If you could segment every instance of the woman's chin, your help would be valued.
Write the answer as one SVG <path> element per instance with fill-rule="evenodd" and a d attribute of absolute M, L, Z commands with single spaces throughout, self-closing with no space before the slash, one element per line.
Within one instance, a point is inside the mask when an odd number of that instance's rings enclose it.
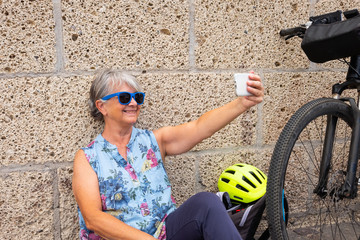
<path fill-rule="evenodd" d="M 124 117 L 125 122 L 126 122 L 133 125 L 134 124 L 137 122 L 138 118 L 138 116 L 136 115 L 128 115 Z"/>

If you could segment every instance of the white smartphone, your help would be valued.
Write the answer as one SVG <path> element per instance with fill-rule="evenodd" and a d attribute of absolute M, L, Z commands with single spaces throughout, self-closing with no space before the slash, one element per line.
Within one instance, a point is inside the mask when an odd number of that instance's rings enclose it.
<path fill-rule="evenodd" d="M 235 81 L 236 85 L 236 95 L 239 96 L 248 96 L 253 95 L 247 91 L 247 81 L 249 81 L 249 73 L 235 73 L 234 76 Z"/>

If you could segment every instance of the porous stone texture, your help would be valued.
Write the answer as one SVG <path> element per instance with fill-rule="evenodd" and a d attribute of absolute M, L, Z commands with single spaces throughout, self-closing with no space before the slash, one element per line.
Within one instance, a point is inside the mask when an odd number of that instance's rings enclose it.
<path fill-rule="evenodd" d="M 294 73 L 273 73 L 265 74 L 266 86 L 263 110 L 264 143 L 269 144 L 274 144 L 276 141 L 286 123 L 295 112 L 303 105 L 309 101 L 323 97 L 331 97 L 331 88 L 334 83 L 345 81 L 346 72 L 298 72 Z M 351 96 L 351 90 L 350 93 L 344 92 L 344 96 Z"/>
<path fill-rule="evenodd" d="M 300 48 L 301 39 L 297 38 L 286 40 L 278 35 L 281 29 L 294 27 L 306 22 L 310 16 L 337 10 L 348 10 L 359 6 L 359 0 L 308 0 L 245 1 L 226 0 L 158 0 L 90 1 L 51 0 L 32 1 L 0 0 L 1 31 L 0 76 L 0 176 L 0 239 L 78 239 L 79 228 L 76 205 L 71 188 L 72 162 L 76 151 L 90 142 L 102 131 L 103 123 L 95 121 L 90 117 L 87 104 L 89 88 L 96 71 L 107 66 L 135 74 L 147 93 L 137 127 L 151 129 L 193 121 L 206 112 L 227 103 L 236 97 L 233 74 L 253 69 L 261 76 L 265 89 L 264 102 L 244 113 L 230 124 L 186 153 L 176 156 L 166 157 L 165 164 L 173 189 L 173 195 L 179 205 L 195 193 L 202 191 L 217 192 L 217 180 L 222 171 L 233 164 L 242 162 L 252 164 L 267 173 L 274 146 L 281 131 L 292 114 L 307 101 L 320 97 L 331 97 L 331 87 L 335 82 L 344 81 L 347 66 L 335 61 L 322 64 L 311 63 Z M 355 96 L 357 91 L 351 91 L 347 96 Z"/>
<path fill-rule="evenodd" d="M 0 239 L 9 240 L 29 238 L 34 239 L 51 239 L 53 236 L 53 187 L 52 189 L 53 178 L 49 172 L 16 172 L 0 176 L 0 210 L 1 214 L 0 223 Z"/>
<path fill-rule="evenodd" d="M 1 51 L 0 56 L 0 73 L 25 72 L 45 72 L 53 70 L 55 59 L 55 46 L 54 21 L 51 0 L 45 1 L 30 1 L 5 0 L 0 2 L 0 14 L 1 18 L 0 31 L 1 36 L 0 47 Z"/>
<path fill-rule="evenodd" d="M 172 193 L 175 200 L 178 206 L 181 204 L 195 193 L 197 189 L 197 165 L 198 159 L 192 155 L 180 155 L 176 156 L 166 157 L 164 164 L 170 181 L 172 185 Z"/>
<path fill-rule="evenodd" d="M 73 171 L 71 166 L 66 168 L 62 168 L 58 169 L 58 174 L 59 182 L 58 180 L 59 198 L 60 219 L 61 227 L 61 239 L 78 239 L 79 229 L 79 224 L 77 210 L 77 205 L 72 192 L 72 179 L 71 181 Z"/>
<path fill-rule="evenodd" d="M 338 10 L 340 10 L 344 12 L 350 10 L 357 8 L 359 6 L 360 2 L 359 0 L 343 0 L 339 1 L 333 0 L 319 0 L 315 2 L 314 6 L 314 10 L 312 11 L 312 15 L 316 15 L 325 14 L 330 12 L 334 12 Z"/>
<path fill-rule="evenodd" d="M 106 66 L 114 66 L 125 69 L 183 69 L 188 67 L 188 45 L 189 19 L 187 1 L 181 0 L 170 0 L 162 1 L 158 0 L 136 1 L 131 0 L 119 1 L 105 0 L 107 1 L 62 1 L 62 14 L 64 29 L 64 39 L 66 63 L 65 67 L 70 70 L 85 69 L 97 69 Z"/>
<path fill-rule="evenodd" d="M 254 32 L 257 21 L 256 16 L 256 6 L 253 1 L 248 0 L 239 2 L 233 1 L 224 1 L 220 0 L 212 1 L 195 1 L 196 6 L 195 13 L 195 24 L 196 46 L 195 52 L 196 58 L 196 65 L 200 68 L 245 68 L 257 66 L 257 49 L 255 49 L 253 44 L 255 36 Z"/>
<path fill-rule="evenodd" d="M 196 3 L 195 26 L 196 42 L 196 66 L 203 69 L 216 68 L 292 68 L 295 66 L 298 68 L 307 67 L 309 62 L 305 57 L 300 48 L 300 41 L 297 39 L 293 41 L 286 41 L 280 37 L 279 33 L 282 28 L 288 28 L 297 26 L 308 21 L 308 16 L 309 4 L 299 0 L 293 1 L 284 1 L 286 0 L 271 2 L 245 0 L 247 1 L 197 0 Z"/>
<path fill-rule="evenodd" d="M 279 69 L 292 69 L 305 68 L 309 67 L 309 61 L 300 47 L 301 39 L 295 37 L 286 41 L 284 37 L 280 37 L 280 30 L 290 28 L 296 27 L 307 22 L 309 18 L 310 1 L 294 0 L 296 1 L 277 0 L 272 2 L 260 1 L 258 2 L 259 6 L 257 8 L 258 25 L 256 38 L 255 42 L 258 44 L 254 48 L 258 50 L 258 59 L 257 64 L 264 68 Z"/>
<path fill-rule="evenodd" d="M 206 112 L 223 105 L 229 102 L 236 97 L 235 90 L 235 84 L 232 73 L 224 74 L 144 74 L 138 77 L 139 81 L 143 84 L 146 94 L 146 100 L 140 116 L 138 126 L 145 128 L 154 129 L 169 125 L 173 126 L 195 120 Z M 197 145 L 193 150 L 201 150 L 215 148 L 221 148 L 242 145 L 254 144 L 256 140 L 257 107 L 253 107 L 227 126 L 208 139 Z"/>
<path fill-rule="evenodd" d="M 87 76 L 81 77 L 40 77 L 36 78 L 28 77 L 2 80 L 2 85 L 0 92 L 3 99 L 0 109 L 1 114 L 0 119 L 2 126 L 0 141 L 0 153 L 1 159 L 0 166 L 15 164 L 40 163 L 72 161 L 75 152 L 79 147 L 87 145 L 93 136 L 94 129 L 97 125 L 92 123 L 88 113 L 87 104 L 88 95 L 87 90 L 90 86 L 90 82 Z"/>

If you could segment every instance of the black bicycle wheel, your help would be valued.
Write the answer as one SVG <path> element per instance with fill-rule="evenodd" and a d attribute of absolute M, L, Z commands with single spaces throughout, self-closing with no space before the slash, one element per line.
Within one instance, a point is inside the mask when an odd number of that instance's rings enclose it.
<path fill-rule="evenodd" d="M 349 105 L 340 100 L 323 98 L 315 100 L 305 105 L 294 114 L 284 128 L 276 144 L 272 157 L 268 175 L 267 192 L 267 217 L 270 229 L 271 238 L 276 240 L 285 239 L 360 239 L 360 197 L 358 196 L 353 199 L 338 197 L 338 190 L 344 183 L 347 167 L 352 128 L 354 119 Z M 320 162 L 322 158 L 327 118 L 332 116 L 337 117 L 330 167 L 326 187 L 326 194 L 321 197 L 313 191 L 319 182 Z M 286 196 L 288 207 L 287 218 L 285 218 L 283 196 Z"/>

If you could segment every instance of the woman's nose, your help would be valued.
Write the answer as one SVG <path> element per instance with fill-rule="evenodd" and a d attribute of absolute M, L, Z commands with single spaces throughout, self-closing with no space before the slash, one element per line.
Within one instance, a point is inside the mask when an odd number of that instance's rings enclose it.
<path fill-rule="evenodd" d="M 129 105 L 137 105 L 137 102 L 136 102 L 134 97 L 132 97 L 130 102 Z"/>

